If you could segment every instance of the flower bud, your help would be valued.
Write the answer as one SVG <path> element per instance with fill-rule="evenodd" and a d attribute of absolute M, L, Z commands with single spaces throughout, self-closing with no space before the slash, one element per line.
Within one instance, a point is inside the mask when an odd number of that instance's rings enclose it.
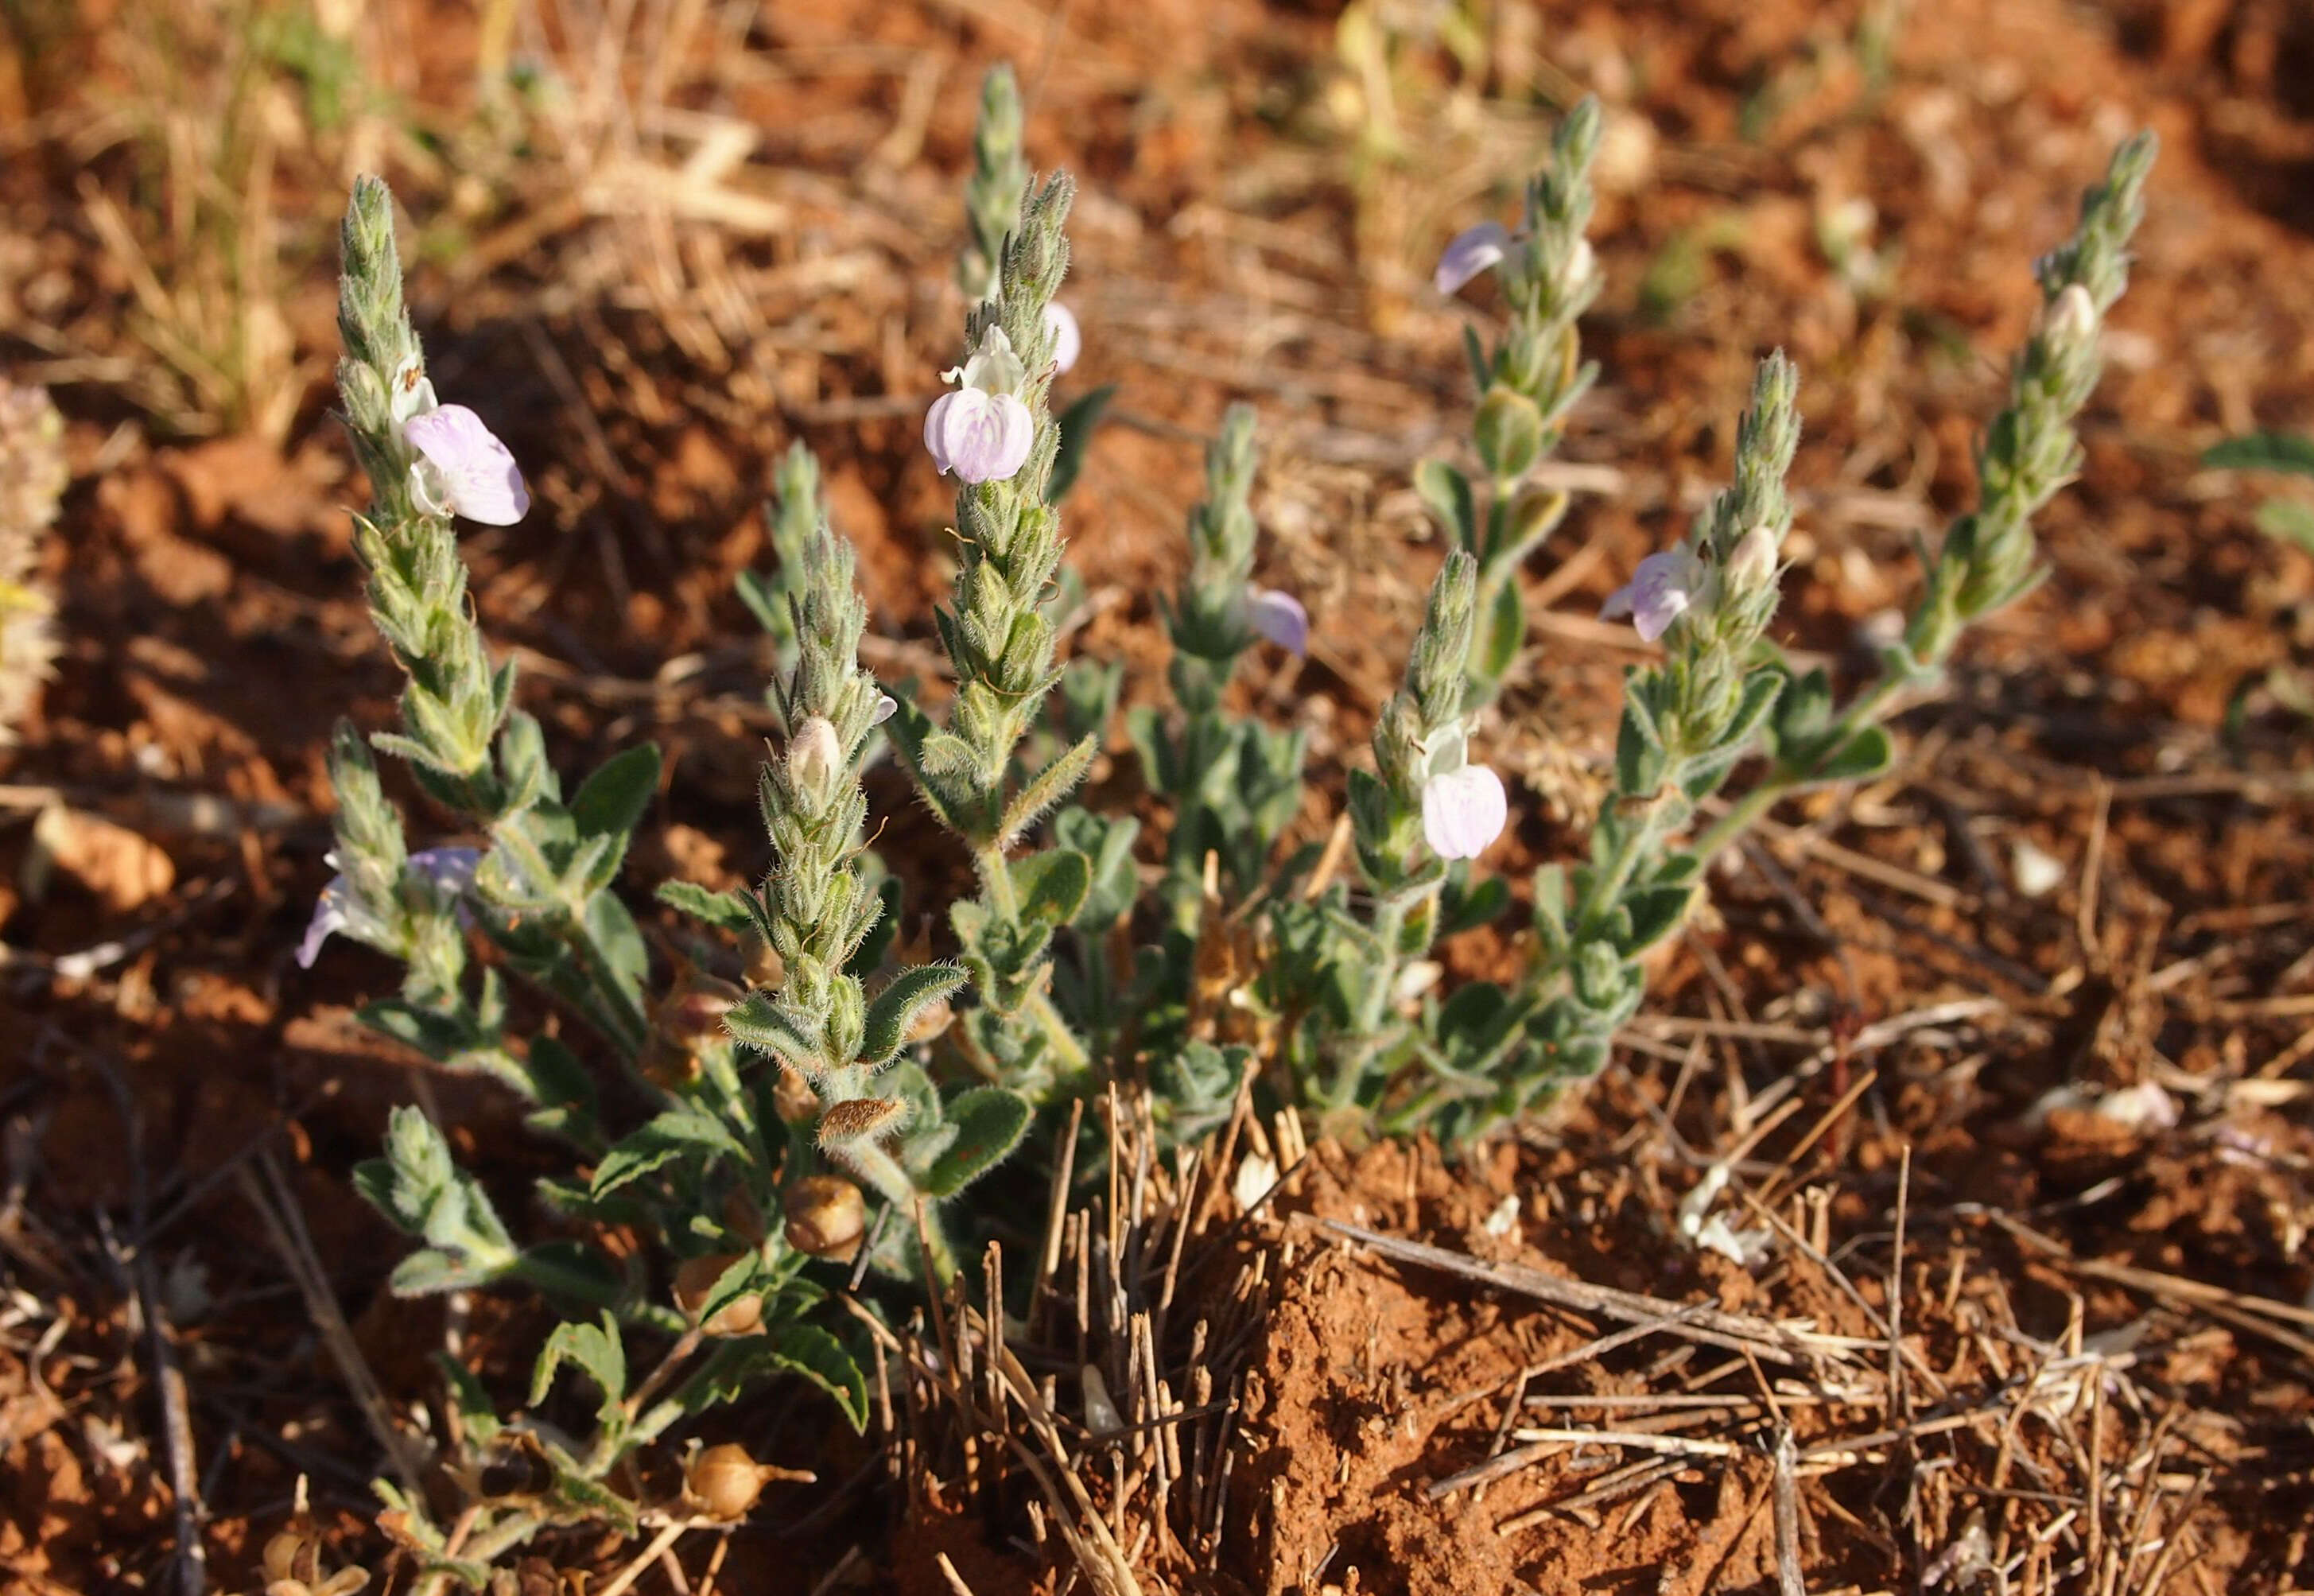
<path fill-rule="evenodd" d="M 791 1248 L 810 1256 L 848 1264 L 856 1257 L 866 1230 L 866 1204 L 858 1185 L 836 1176 L 820 1175 L 804 1177 L 791 1187 L 782 1200 L 786 1238 Z"/>
<path fill-rule="evenodd" d="M 2098 333 L 2100 320 L 2094 300 L 2086 286 L 2077 282 L 2067 285 L 2044 309 L 2044 333 L 2051 344 L 2061 349 L 2075 349 L 2086 346 Z"/>
<path fill-rule="evenodd" d="M 1496 479 L 1518 478 L 1531 469 L 1541 452 L 1542 423 L 1541 410 L 1532 399 L 1499 384 L 1491 387 L 1479 406 L 1474 423 L 1474 436 L 1480 458 Z"/>
<path fill-rule="evenodd" d="M 1588 239 L 1578 237 L 1569 254 L 1562 282 L 1563 292 L 1568 296 L 1579 294 L 1591 281 L 1596 270 L 1595 253 Z"/>
<path fill-rule="evenodd" d="M 705 1307 L 717 1282 L 742 1257 L 739 1254 L 711 1254 L 684 1260 L 676 1268 L 673 1288 L 676 1303 L 687 1318 L 695 1319 Z M 752 1334 L 761 1327 L 763 1305 L 761 1295 L 749 1292 L 723 1305 L 698 1327 L 702 1335 L 711 1337 L 735 1337 Z"/>
<path fill-rule="evenodd" d="M 1772 532 L 1764 525 L 1752 526 L 1736 543 L 1727 558 L 1723 577 L 1727 589 L 1732 595 L 1748 595 L 1773 582 L 1777 568 L 1778 546 Z"/>
<path fill-rule="evenodd" d="M 790 787 L 803 805 L 815 815 L 825 811 L 833 802 L 844 771 L 843 751 L 832 723 L 823 717 L 813 716 L 806 719 L 790 740 L 787 756 L 787 771 Z"/>

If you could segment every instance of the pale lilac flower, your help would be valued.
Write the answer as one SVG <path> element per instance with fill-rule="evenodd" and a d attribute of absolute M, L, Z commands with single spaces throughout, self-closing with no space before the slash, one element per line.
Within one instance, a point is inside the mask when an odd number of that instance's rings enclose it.
<path fill-rule="evenodd" d="M 889 695 L 879 692 L 872 707 L 870 724 L 873 726 L 879 725 L 891 719 L 897 710 L 896 701 Z"/>
<path fill-rule="evenodd" d="M 1466 763 L 1450 772 L 1430 776 L 1422 786 L 1421 807 L 1425 838 L 1432 851 L 1443 860 L 1474 859 L 1499 836 L 1507 821 L 1506 792 L 1499 777 L 1488 766 Z"/>
<path fill-rule="evenodd" d="M 1684 548 L 1654 553 L 1642 560 L 1630 582 L 1609 596 L 1599 613 L 1603 620 L 1630 615 L 1639 636 L 1649 643 L 1658 639 L 1676 618 L 1692 604 L 1700 575 L 1699 564 Z"/>
<path fill-rule="evenodd" d="M 404 436 L 422 457 L 411 466 L 412 488 L 420 504 L 431 514 L 462 516 L 488 525 L 510 525 L 520 520 L 530 506 L 529 493 L 511 453 L 470 408 L 451 403 L 411 416 L 403 425 Z"/>
<path fill-rule="evenodd" d="M 313 916 L 296 956 L 300 967 L 310 969 L 314 966 L 327 938 L 340 931 L 352 931 L 363 941 L 384 930 L 353 897 L 347 878 L 341 875 L 332 878 L 321 894 Z"/>
<path fill-rule="evenodd" d="M 1508 232 L 1497 222 L 1484 222 L 1458 234 L 1443 252 L 1434 276 L 1435 286 L 1441 294 L 1451 294 L 1504 260 L 1512 239 Z"/>
<path fill-rule="evenodd" d="M 991 326 L 985 332 L 980 347 L 963 366 L 943 373 L 944 380 L 962 384 L 935 401 L 925 418 L 924 442 L 941 474 L 952 473 L 969 484 L 1009 480 L 1025 464 L 1035 440 L 1034 416 L 1018 394 L 1026 383 L 1026 372 L 1002 327 Z"/>
<path fill-rule="evenodd" d="M 341 873 L 334 877 L 322 891 L 296 956 L 300 967 L 312 968 L 327 938 L 342 931 L 364 941 L 375 943 L 385 938 L 386 930 L 353 895 L 349 878 Z M 404 863 L 404 878 L 413 876 L 427 883 L 439 896 L 454 901 L 471 887 L 481 856 L 477 849 L 447 845 L 409 855 Z"/>
<path fill-rule="evenodd" d="M 1051 341 L 1051 357 L 1055 374 L 1066 374 L 1076 363 L 1082 349 L 1082 333 L 1077 319 L 1066 305 L 1057 301 L 1047 303 L 1043 314 L 1044 328 Z"/>
<path fill-rule="evenodd" d="M 1256 588 L 1250 591 L 1243 612 L 1246 623 L 1259 635 L 1298 657 L 1307 653 L 1308 617 L 1303 605 L 1292 595 L 1277 590 Z"/>
<path fill-rule="evenodd" d="M 454 899 L 471 889 L 482 856 L 479 849 L 462 846 L 439 846 L 406 856 L 404 876 L 415 874 L 445 898 Z"/>
<path fill-rule="evenodd" d="M 1034 444 L 1034 416 L 1016 395 L 966 388 L 942 395 L 932 407 L 925 419 L 924 441 L 940 472 L 971 484 L 1009 480 L 1023 467 Z"/>

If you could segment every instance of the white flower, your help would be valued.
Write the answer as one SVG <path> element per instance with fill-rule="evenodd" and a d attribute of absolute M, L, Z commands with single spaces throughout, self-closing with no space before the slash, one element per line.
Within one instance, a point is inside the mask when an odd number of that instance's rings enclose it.
<path fill-rule="evenodd" d="M 1505 258 L 1512 236 L 1497 223 L 1485 222 L 1469 228 L 1451 241 L 1440 259 L 1433 277 L 1435 288 L 1442 294 L 1452 294 Z"/>
<path fill-rule="evenodd" d="M 870 724 L 873 726 L 879 725 L 889 719 L 896 711 L 897 707 L 896 701 L 889 695 L 879 692 L 872 707 Z"/>
<path fill-rule="evenodd" d="M 1422 786 L 1421 807 L 1425 838 L 1433 852 L 1444 860 L 1471 859 L 1482 852 L 1504 830 L 1507 817 L 1506 792 L 1499 777 L 1487 766 L 1465 763 L 1450 772 L 1430 776 Z"/>
<path fill-rule="evenodd" d="M 1051 357 L 1055 372 L 1065 374 L 1076 364 L 1082 348 L 1082 333 L 1075 315 L 1066 305 L 1057 301 L 1047 303 L 1043 314 L 1044 328 L 1050 340 Z"/>
<path fill-rule="evenodd" d="M 1659 639 L 1674 620 L 1691 606 L 1702 574 L 1698 561 L 1683 548 L 1651 554 L 1642 560 L 1630 582 L 1609 596 L 1599 612 L 1603 620 L 1630 615 L 1639 636 L 1650 643 Z"/>
<path fill-rule="evenodd" d="M 469 407 L 441 404 L 411 416 L 402 424 L 405 438 L 421 457 L 411 464 L 412 490 L 422 507 L 435 516 L 458 516 L 488 525 L 507 525 L 518 522 L 529 508 L 530 498 L 521 472 L 508 448 Z M 424 398 L 431 398 L 431 386 L 420 377 L 417 384 Z"/>
<path fill-rule="evenodd" d="M 1245 622 L 1257 634 L 1299 657 L 1306 653 L 1309 618 L 1303 604 L 1290 594 L 1273 589 L 1253 588 L 1248 594 L 1243 611 Z"/>

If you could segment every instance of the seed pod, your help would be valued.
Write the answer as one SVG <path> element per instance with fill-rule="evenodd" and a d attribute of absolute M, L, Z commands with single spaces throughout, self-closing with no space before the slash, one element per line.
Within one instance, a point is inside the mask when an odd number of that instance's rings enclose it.
<path fill-rule="evenodd" d="M 742 1256 L 736 1254 L 711 1254 L 686 1259 L 676 1269 L 674 1284 L 675 1301 L 686 1317 L 696 1319 L 706 1305 L 717 1282 Z M 702 1335 L 711 1337 L 735 1337 L 755 1333 L 761 1327 L 763 1305 L 760 1294 L 746 1292 L 727 1303 L 698 1327 Z"/>
<path fill-rule="evenodd" d="M 864 1195 L 853 1182 L 835 1176 L 817 1175 L 799 1179 L 783 1198 L 786 1239 L 790 1246 L 809 1256 L 847 1264 L 856 1257 L 866 1230 Z"/>
<path fill-rule="evenodd" d="M 262 1551 L 261 1566 L 268 1584 L 283 1582 L 308 1583 L 319 1576 L 318 1548 L 308 1535 L 295 1528 L 287 1528 L 269 1539 Z"/>
<path fill-rule="evenodd" d="M 728 1229 L 748 1243 L 750 1247 L 761 1247 L 767 1234 L 764 1218 L 758 1206 L 744 1188 L 735 1187 L 727 1195 L 721 1208 L 721 1215 Z"/>
<path fill-rule="evenodd" d="M 658 1004 L 652 1016 L 652 1031 L 688 1054 L 695 1054 L 725 1039 L 724 1018 L 746 994 L 736 986 L 693 969 L 685 969 L 669 994 Z"/>
<path fill-rule="evenodd" d="M 753 1507 L 766 1483 L 782 1480 L 808 1483 L 816 1477 L 812 1473 L 756 1464 L 742 1445 L 725 1442 L 705 1450 L 692 1461 L 685 1474 L 686 1491 L 710 1518 L 729 1522 L 740 1519 Z"/>
<path fill-rule="evenodd" d="M 820 1099 L 803 1072 L 782 1061 L 778 1063 L 778 1072 L 773 1089 L 775 1112 L 783 1123 L 790 1125 L 808 1125 L 817 1121 L 820 1111 Z"/>
<path fill-rule="evenodd" d="M 894 1099 L 858 1098 L 830 1105 L 821 1116 L 817 1141 L 823 1149 L 838 1148 L 873 1139 L 889 1131 L 896 1130 L 906 1114 L 905 1105 Z"/>
<path fill-rule="evenodd" d="M 654 1033 L 647 1038 L 636 1067 L 649 1082 L 669 1091 L 681 1091 L 698 1082 L 704 1070 L 697 1056 L 664 1036 Z"/>
<path fill-rule="evenodd" d="M 767 943 L 757 942 L 750 955 L 746 973 L 748 983 L 753 988 L 773 991 L 778 991 L 784 983 L 786 972 L 785 961 L 781 954 Z"/>

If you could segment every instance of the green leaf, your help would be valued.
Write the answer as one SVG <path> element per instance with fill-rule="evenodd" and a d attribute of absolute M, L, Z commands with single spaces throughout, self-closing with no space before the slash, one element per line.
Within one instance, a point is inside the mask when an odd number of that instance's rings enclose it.
<path fill-rule="evenodd" d="M 2314 476 L 2314 436 L 2278 432 L 2263 432 L 2223 440 L 2204 452 L 2201 463 L 2211 468 L 2266 471 Z"/>
<path fill-rule="evenodd" d="M 364 1006 L 356 1015 L 362 1025 L 422 1054 L 438 1064 L 469 1071 L 481 1070 L 527 1098 L 530 1091 L 529 1080 L 506 1064 L 503 1052 L 488 1045 L 498 1039 L 477 1035 L 469 1017 L 393 996 Z"/>
<path fill-rule="evenodd" d="M 1479 676 L 1488 684 L 1499 682 L 1514 662 L 1527 632 L 1523 596 L 1514 575 L 1505 572 L 1489 604 L 1480 651 Z"/>
<path fill-rule="evenodd" d="M 1020 920 L 1056 927 L 1073 920 L 1090 891 L 1092 878 L 1091 862 L 1085 855 L 1072 849 L 1055 848 L 1024 857 L 1010 865 Z"/>
<path fill-rule="evenodd" d="M 1435 933 L 1441 939 L 1486 924 L 1498 916 L 1510 904 L 1511 895 L 1507 881 L 1501 877 L 1489 877 L 1457 895 L 1450 888 L 1442 904 L 1442 916 Z"/>
<path fill-rule="evenodd" d="M 1629 892 L 1622 904 L 1630 919 L 1630 930 L 1621 947 L 1626 957 L 1635 957 L 1674 931 L 1683 920 L 1698 889 L 1695 883 L 1646 886 Z"/>
<path fill-rule="evenodd" d="M 539 1107 L 526 1116 L 525 1124 L 537 1133 L 561 1136 L 582 1144 L 593 1143 L 599 1135 L 596 1118 L 597 1100 L 594 1081 L 574 1053 L 554 1037 L 541 1036 L 531 1040 L 526 1062 L 528 1094 Z"/>
<path fill-rule="evenodd" d="M 484 1286 L 503 1275 L 505 1270 L 480 1268 L 446 1251 L 426 1248 L 410 1255 L 393 1270 L 387 1282 L 390 1292 L 398 1298 L 415 1298 Z"/>
<path fill-rule="evenodd" d="M 1143 784 L 1153 792 L 1171 795 L 1179 791 L 1179 774 L 1172 755 L 1172 743 L 1155 708 L 1138 705 L 1127 710 L 1125 719 L 1126 734 L 1139 758 Z"/>
<path fill-rule="evenodd" d="M 955 1131 L 955 1139 L 933 1163 L 921 1186 L 932 1197 L 951 1196 L 1009 1156 L 1024 1135 L 1034 1112 L 1027 1098 L 1000 1087 L 983 1087 L 967 1090 L 943 1105 L 948 1125 Z"/>
<path fill-rule="evenodd" d="M 1117 390 L 1115 384 L 1098 386 L 1068 405 L 1054 420 L 1060 437 L 1045 495 L 1047 504 L 1058 504 L 1071 489 L 1080 472 L 1090 439 Z"/>
<path fill-rule="evenodd" d="M 2276 498 L 2262 502 L 2255 512 L 2254 520 L 2258 529 L 2270 537 L 2314 551 L 2314 506 L 2301 501 Z"/>
<path fill-rule="evenodd" d="M 614 755 L 587 778 L 568 807 L 572 818 L 581 834 L 624 838 L 631 834 L 656 793 L 662 759 L 658 745 L 647 743 Z"/>
<path fill-rule="evenodd" d="M 1462 330 L 1465 352 L 1477 390 L 1482 392 L 1492 384 L 1491 364 L 1475 329 L 1466 322 Z"/>
<path fill-rule="evenodd" d="M 880 967 L 900 929 L 905 886 L 896 877 L 887 876 L 876 884 L 875 894 L 879 906 L 874 924 L 843 966 L 846 974 L 861 979 Z"/>
<path fill-rule="evenodd" d="M 1894 754 L 1892 740 L 1884 727 L 1871 727 L 1860 732 L 1817 768 L 1815 778 L 1824 780 L 1868 780 L 1886 772 L 1894 763 Z"/>
<path fill-rule="evenodd" d="M 766 1353 L 770 1362 L 817 1385 L 836 1401 L 856 1430 L 863 1433 L 869 1417 L 867 1380 L 857 1360 L 833 1335 L 814 1326 L 790 1323 L 768 1336 Z"/>
<path fill-rule="evenodd" d="M 1092 886 L 1072 922 L 1082 930 L 1104 931 L 1129 913 L 1140 888 L 1132 850 L 1140 824 L 1133 816 L 1104 816 L 1073 807 L 1055 816 L 1054 835 L 1062 846 L 1085 854 L 1092 864 Z"/>
<path fill-rule="evenodd" d="M 487 1449 L 502 1427 L 494 1405 L 477 1376 L 461 1362 L 446 1353 L 436 1353 L 435 1359 L 448 1383 L 453 1404 L 459 1415 L 467 1443 L 476 1449 Z"/>
<path fill-rule="evenodd" d="M 867 1007 L 861 1057 L 872 1066 L 879 1066 L 897 1054 L 912 1025 L 925 1008 L 951 995 L 965 984 L 967 974 L 960 967 L 948 964 L 933 964 L 904 970 L 875 995 Z"/>
<path fill-rule="evenodd" d="M 804 1033 L 793 1019 L 782 1010 L 773 992 L 757 989 L 727 1013 L 724 1024 L 732 1036 L 747 1047 L 773 1054 L 799 1069 L 824 1067 L 822 1039 Z"/>
<path fill-rule="evenodd" d="M 720 1122 L 707 1113 L 679 1108 L 663 1114 L 614 1144 L 597 1167 L 589 1187 L 592 1195 L 599 1197 L 688 1153 L 703 1152 L 745 1157 L 743 1148 Z"/>
<path fill-rule="evenodd" d="M 627 1294 L 629 1284 L 599 1251 L 583 1242 L 567 1238 L 538 1243 L 522 1250 L 508 1275 L 532 1285 L 551 1298 L 592 1309 L 617 1306 Z M 551 1191 L 541 1191 L 551 1201 Z"/>
<path fill-rule="evenodd" d="M 545 1399 L 559 1367 L 567 1360 L 578 1366 L 597 1388 L 601 1395 L 597 1418 L 606 1429 L 618 1424 L 624 1419 L 621 1406 L 626 1391 L 626 1363 L 615 1318 L 606 1310 L 598 1325 L 569 1321 L 558 1326 L 544 1345 L 534 1366 L 528 1401 L 534 1408 Z"/>
<path fill-rule="evenodd" d="M 629 1535 L 633 1534 L 640 1522 L 636 1504 L 578 1470 L 573 1460 L 567 1464 L 558 1460 L 551 1495 L 566 1517 L 578 1521 L 603 1521 Z"/>
<path fill-rule="evenodd" d="M 654 894 L 658 902 L 720 930 L 741 934 L 751 932 L 754 921 L 737 893 L 714 891 L 687 881 L 672 880 L 662 883 Z"/>
<path fill-rule="evenodd" d="M 1562 865 L 1551 864 L 1538 868 L 1532 881 L 1532 923 L 1547 954 L 1554 957 L 1566 950 L 1569 939 L 1568 921 L 1569 904 L 1566 871 Z"/>
<path fill-rule="evenodd" d="M 586 925 L 614 974 L 621 977 L 630 1000 L 640 1009 L 640 988 L 649 971 L 649 953 L 640 930 L 628 909 L 615 893 L 599 892 L 587 904 Z"/>
<path fill-rule="evenodd" d="M 1086 736 L 1059 755 L 1020 789 L 1006 808 L 999 833 L 1004 845 L 1020 837 L 1047 811 L 1064 798 L 1082 779 L 1099 748 L 1096 737 Z"/>
<path fill-rule="evenodd" d="M 1477 525 L 1473 491 L 1467 477 L 1454 466 L 1442 460 L 1434 458 L 1422 461 L 1414 471 L 1414 485 L 1420 498 L 1460 548 L 1477 552 Z"/>
<path fill-rule="evenodd" d="M 742 569 L 737 576 L 734 586 L 737 595 L 766 633 L 783 642 L 792 634 L 792 624 L 784 593 L 764 577 L 754 571 Z"/>
<path fill-rule="evenodd" d="M 1668 758 L 1658 727 L 1637 682 L 1627 686 L 1615 752 L 1617 791 L 1627 796 L 1640 797 L 1654 794 L 1663 783 Z"/>

